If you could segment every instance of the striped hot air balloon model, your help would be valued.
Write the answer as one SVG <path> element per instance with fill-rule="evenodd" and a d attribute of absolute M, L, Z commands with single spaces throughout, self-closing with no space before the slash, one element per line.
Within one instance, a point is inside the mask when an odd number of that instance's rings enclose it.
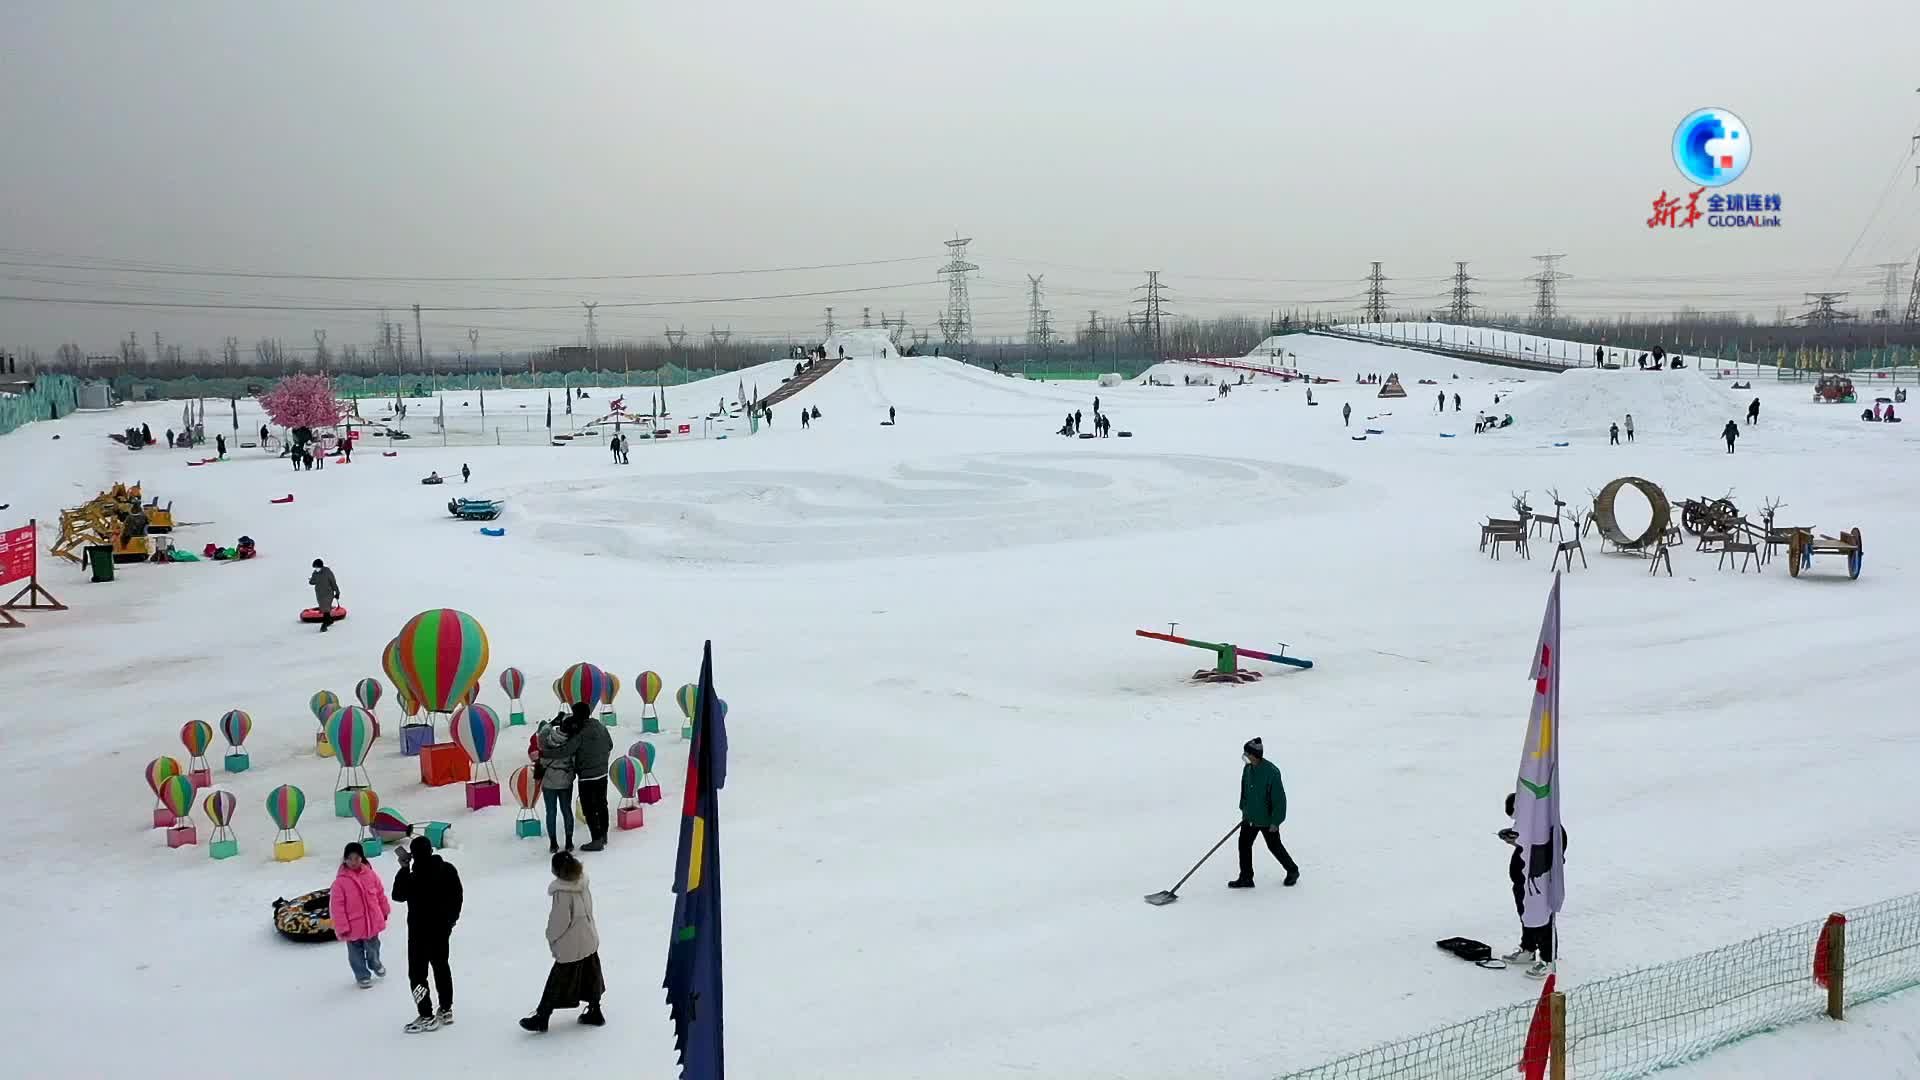
<path fill-rule="evenodd" d="M 161 794 L 161 785 L 169 778 L 183 773 L 179 761 L 169 756 L 161 756 L 150 761 L 145 768 L 144 777 L 156 799 L 156 805 L 153 815 L 153 828 L 171 828 L 176 824 L 177 816 L 167 806 Z"/>
<path fill-rule="evenodd" d="M 239 846 L 231 825 L 237 805 L 237 797 L 227 790 L 215 790 L 208 793 L 202 802 L 202 809 L 212 825 L 209 840 L 209 854 L 212 859 L 221 860 L 239 854 Z"/>
<path fill-rule="evenodd" d="M 657 734 L 661 731 L 656 702 L 663 687 L 662 676 L 648 669 L 637 676 L 636 689 L 642 699 L 641 728 L 643 734 Z"/>
<path fill-rule="evenodd" d="M 610 671 L 605 672 L 606 686 L 604 693 L 601 699 L 602 706 L 600 716 L 601 721 L 608 727 L 617 726 L 618 720 L 615 712 L 613 703 L 621 689 L 621 681 L 618 676 Z"/>
<path fill-rule="evenodd" d="M 497 713 L 487 705 L 473 704 L 464 707 L 455 713 L 450 724 L 454 741 L 472 763 L 472 778 L 466 785 L 466 798 L 468 809 L 473 810 L 500 805 L 499 779 L 492 760 L 497 744 L 500 725 Z"/>
<path fill-rule="evenodd" d="M 525 674 L 515 667 L 506 667 L 499 676 L 499 684 L 509 700 L 509 726 L 519 726 L 527 723 L 521 700 L 525 685 Z"/>
<path fill-rule="evenodd" d="M 685 684 L 676 692 L 675 699 L 685 717 L 681 733 L 683 740 L 692 741 L 694 720 L 697 713 L 698 687 L 694 684 Z"/>
<path fill-rule="evenodd" d="M 374 820 L 380 808 L 380 798 L 370 787 L 352 791 L 349 801 L 350 814 L 358 826 L 357 838 L 362 845 L 364 855 L 369 858 L 377 856 L 383 849 L 383 841 L 371 830 Z"/>
<path fill-rule="evenodd" d="M 332 756 L 332 749 L 325 736 L 325 726 L 327 715 L 340 704 L 338 696 L 331 691 L 321 690 L 312 695 L 309 701 L 309 708 L 320 730 L 315 735 L 315 752 L 317 756 L 324 757 Z"/>
<path fill-rule="evenodd" d="M 161 802 L 175 818 L 175 824 L 167 831 L 167 847 L 172 848 L 192 846 L 197 842 L 197 832 L 190 817 L 196 788 L 188 775 L 175 774 L 161 781 L 158 791 Z"/>
<path fill-rule="evenodd" d="M 196 720 L 185 723 L 180 730 L 180 739 L 188 754 L 187 773 L 195 790 L 212 786 L 211 769 L 206 755 L 213 738 L 213 727 L 204 721 Z"/>
<path fill-rule="evenodd" d="M 629 755 L 617 758 L 609 764 L 609 780 L 622 797 L 616 815 L 618 827 L 623 830 L 639 829 L 644 825 L 643 809 L 637 801 L 637 795 L 643 781 L 645 769 L 640 761 Z"/>
<path fill-rule="evenodd" d="M 338 818 L 352 817 L 350 801 L 354 792 L 370 788 L 371 782 L 365 767 L 365 762 L 373 742 L 372 717 L 366 708 L 356 705 L 336 709 L 330 714 L 326 727 L 327 736 L 339 764 L 334 791 L 335 813 Z"/>
<path fill-rule="evenodd" d="M 306 799 L 302 790 L 294 785 L 281 785 L 268 794 L 266 804 L 269 815 L 277 827 L 274 843 L 274 856 L 277 861 L 293 861 L 303 857 L 305 853 L 304 841 L 297 832 L 297 824 L 305 809 Z"/>
<path fill-rule="evenodd" d="M 515 825 L 516 836 L 522 838 L 539 838 L 542 834 L 541 827 L 534 810 L 541 797 L 540 784 L 531 765 L 525 765 L 514 770 L 509 779 L 508 785 L 518 807 Z"/>
<path fill-rule="evenodd" d="M 253 723 L 249 713 L 236 709 L 223 714 L 219 722 L 220 732 L 230 747 L 223 761 L 224 771 L 232 773 L 244 772 L 250 767 L 250 758 L 243 745 L 250 733 Z"/>

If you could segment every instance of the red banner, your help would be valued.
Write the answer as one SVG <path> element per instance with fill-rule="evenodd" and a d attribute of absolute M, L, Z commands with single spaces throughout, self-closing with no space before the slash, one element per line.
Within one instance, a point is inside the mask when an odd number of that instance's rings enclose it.
<path fill-rule="evenodd" d="M 0 584 L 32 578 L 37 574 L 35 525 L 30 524 L 0 533 Z"/>

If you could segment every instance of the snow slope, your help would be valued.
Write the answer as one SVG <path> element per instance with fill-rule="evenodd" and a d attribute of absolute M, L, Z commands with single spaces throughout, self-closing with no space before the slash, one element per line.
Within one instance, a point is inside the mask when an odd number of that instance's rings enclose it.
<path fill-rule="evenodd" d="M 1762 424 L 1728 457 L 1707 433 L 1615 448 L 1588 434 L 1559 450 L 1528 425 L 1476 439 L 1426 397 L 1402 351 L 1343 343 L 1340 370 L 1400 371 L 1413 397 L 1382 401 L 1372 387 L 1260 388 L 1216 400 L 1209 389 L 1034 384 L 936 358 L 858 358 L 795 397 L 823 418 L 803 433 L 788 409 L 756 436 L 636 445 L 626 468 L 592 446 L 418 446 L 297 475 L 262 453 L 190 469 L 182 452 L 121 450 L 104 432 L 179 416 L 166 402 L 35 425 L 0 439 L 0 525 L 56 511 L 121 478 L 175 502 L 184 547 L 253 535 L 263 555 L 250 563 L 125 568 L 111 586 L 50 566 L 45 581 L 73 608 L 0 638 L 5 887 L 17 993 L 0 1037 L 35 1075 L 153 1072 L 153 1050 L 204 1029 L 207 1070 L 337 1076 L 337 1032 L 384 1071 L 416 1077 L 592 1070 L 617 1056 L 641 1076 L 671 1074 L 671 1033 L 660 992 L 684 749 L 672 731 L 657 740 L 668 798 L 591 862 L 614 1027 L 529 1038 L 514 1026 L 544 979 L 545 848 L 511 837 L 511 810 L 464 811 L 458 789 L 429 789 L 384 740 L 370 768 L 381 795 L 416 819 L 449 819 L 469 899 L 454 945 L 461 1025 L 422 1039 L 399 1033 L 409 1009 L 398 974 L 370 992 L 353 988 L 339 948 L 291 946 L 269 931 L 269 902 L 325 885 L 351 828 L 325 805 L 336 769 L 313 755 L 308 695 L 378 673 L 380 647 L 417 610 L 457 604 L 489 628 L 493 658 L 481 700 L 503 706 L 493 675 L 513 663 L 539 688 L 576 659 L 686 683 L 710 637 L 733 738 L 724 795 L 729 1053 L 741 1077 L 1261 1077 L 1528 997 L 1536 986 L 1453 962 L 1430 944 L 1455 932 L 1502 944 L 1515 933 L 1498 830 L 1525 720 L 1528 663 L 1549 579 L 1543 559 L 1488 561 L 1474 550 L 1474 523 L 1520 489 L 1579 491 L 1631 472 L 1681 492 L 1784 497 L 1794 520 L 1865 530 L 1865 576 L 1716 573 L 1711 557 L 1677 551 L 1672 580 L 1599 553 L 1566 583 L 1565 779 L 1571 852 L 1563 979 L 1607 975 L 1920 887 L 1920 719 L 1903 659 L 1919 647 L 1920 508 L 1911 497 L 1920 425 L 1865 425 L 1765 385 Z M 240 706 L 254 713 L 253 771 L 223 778 L 241 799 L 239 859 L 165 849 L 138 774 L 152 755 L 179 752 L 179 724 Z M 1256 891 L 1228 894 L 1231 852 L 1215 856 L 1168 909 L 1145 906 L 1234 822 L 1240 744 L 1260 734 L 1285 773 L 1301 886 L 1282 891 L 1264 853 Z M 1288 649 L 1318 665 L 1238 688 L 1187 684 L 1205 655 L 1132 635 L 1177 620 L 1184 634 Z M 261 800 L 283 781 L 306 788 L 308 860 L 274 864 Z M 336 567 L 352 617 L 324 637 L 294 622 L 314 556 Z M 475 480 L 457 493 L 508 499 L 497 540 L 445 515 L 446 490 L 416 483 L 467 463 Z M 1128 439 L 1066 440 L 1051 433 L 1095 395 Z M 734 394 L 731 377 L 668 392 L 678 407 Z M 1471 412 L 1509 384 L 1445 377 Z M 488 393 L 488 410 L 544 410 L 545 393 Z M 638 736 L 630 690 L 616 744 Z M 397 973 L 406 931 L 386 939 Z"/>
<path fill-rule="evenodd" d="M 1727 420 L 1744 420 L 1747 406 L 1754 396 L 1750 391 L 1731 391 L 1727 382 L 1705 378 L 1691 370 L 1643 372 L 1636 368 L 1613 370 L 1586 367 L 1539 379 L 1500 407 L 1528 427 L 1554 434 L 1606 437 L 1609 425 L 1632 415 L 1636 436 L 1651 435 L 1698 439 L 1716 437 Z M 1778 418 L 1763 413 L 1763 419 L 1770 422 Z"/>

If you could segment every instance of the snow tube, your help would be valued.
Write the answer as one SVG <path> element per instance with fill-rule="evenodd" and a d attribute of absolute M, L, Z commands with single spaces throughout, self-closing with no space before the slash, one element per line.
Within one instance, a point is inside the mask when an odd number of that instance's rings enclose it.
<path fill-rule="evenodd" d="M 444 483 L 444 478 L 437 476 L 430 476 L 421 479 L 420 483 L 424 485 L 438 485 Z"/>
<path fill-rule="evenodd" d="M 1444 438 L 1453 438 L 1457 436 L 1453 433 L 1440 433 L 1439 437 Z"/>
<path fill-rule="evenodd" d="M 291 493 L 282 498 L 271 499 L 270 503 L 278 505 L 294 503 L 294 497 Z"/>
<path fill-rule="evenodd" d="M 1554 447 L 1562 448 L 1570 446 L 1570 442 L 1556 442 L 1551 444 Z"/>
<path fill-rule="evenodd" d="M 389 451 L 381 453 L 383 457 L 397 457 L 398 453 L 395 451 Z"/>
<path fill-rule="evenodd" d="M 1364 430 L 1366 435 L 1372 435 L 1385 434 L 1384 429 L 1378 429 L 1368 428 Z"/>
<path fill-rule="evenodd" d="M 330 917 L 330 887 L 314 891 L 289 900 L 282 898 L 273 901 L 273 921 L 276 931 L 290 940 L 303 943 L 323 943 L 336 941 Z"/>
<path fill-rule="evenodd" d="M 322 621 L 323 615 L 317 607 L 303 609 L 300 615 L 300 620 L 304 623 L 318 623 Z M 332 617 L 336 622 L 345 619 L 348 613 L 347 609 L 336 604 L 332 609 Z"/>
<path fill-rule="evenodd" d="M 1350 437 L 1352 441 L 1366 441 L 1367 437 L 1366 435 L 1357 435 Z"/>
<path fill-rule="evenodd" d="M 199 467 L 208 464 L 206 461 L 190 461 L 186 463 L 189 467 Z"/>
<path fill-rule="evenodd" d="M 491 537 L 500 537 L 506 535 L 506 528 L 493 528 L 483 527 L 478 530 L 482 534 Z"/>

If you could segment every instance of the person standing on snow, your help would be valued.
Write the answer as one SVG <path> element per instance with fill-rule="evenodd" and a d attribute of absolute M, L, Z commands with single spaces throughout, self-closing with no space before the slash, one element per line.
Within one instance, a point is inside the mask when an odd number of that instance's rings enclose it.
<path fill-rule="evenodd" d="M 589 841 L 581 847 L 581 851 L 596 852 L 605 849 L 609 828 L 607 792 L 609 763 L 613 748 L 611 736 L 605 725 L 592 716 L 592 703 L 580 702 L 572 705 L 572 714 L 562 725 L 569 738 L 561 752 L 567 756 L 578 787 L 581 806 L 590 835 Z"/>
<path fill-rule="evenodd" d="M 321 612 L 320 632 L 327 632 L 334 618 L 333 611 L 340 592 L 334 573 L 321 559 L 316 558 L 313 562 L 313 571 L 308 582 L 314 589 L 317 609 Z"/>
<path fill-rule="evenodd" d="M 1442 390 L 1438 395 L 1438 402 L 1437 411 L 1443 413 L 1446 411 L 1446 393 Z"/>
<path fill-rule="evenodd" d="M 464 462 L 461 471 L 463 478 L 463 483 L 470 482 L 471 471 L 469 466 Z"/>
<path fill-rule="evenodd" d="M 1254 884 L 1252 868 L 1252 853 L 1255 835 L 1264 837 L 1267 846 L 1285 870 L 1284 886 L 1295 886 L 1299 877 L 1299 868 L 1284 846 L 1277 827 L 1285 821 L 1287 809 L 1286 798 L 1280 770 L 1265 758 L 1262 739 L 1256 737 L 1243 745 L 1243 766 L 1239 807 L 1242 818 L 1238 837 L 1239 877 L 1229 882 L 1229 888 L 1252 888 Z"/>
<path fill-rule="evenodd" d="M 1618 423 L 1612 423 L 1609 429 L 1609 445 L 1619 445 L 1620 441 L 1620 427 Z"/>
<path fill-rule="evenodd" d="M 359 988 L 372 987 L 374 976 L 384 978 L 387 972 L 381 958 L 380 936 L 387 924 L 392 906 L 378 874 L 366 860 L 360 842 L 345 844 L 343 858 L 331 888 L 329 902 L 330 917 L 336 938 L 346 944 L 348 961 Z"/>
<path fill-rule="evenodd" d="M 1626 413 L 1624 423 L 1624 430 L 1627 436 L 1627 441 L 1631 444 L 1634 440 L 1634 422 L 1631 413 Z"/>
<path fill-rule="evenodd" d="M 1721 434 L 1727 445 L 1727 453 L 1732 455 L 1735 451 L 1735 444 L 1740 434 L 1739 426 L 1735 420 L 1729 420 L 1724 427 Z"/>
<path fill-rule="evenodd" d="M 1453 396 L 1454 411 L 1457 413 L 1461 411 L 1461 396 L 1456 392 Z"/>
<path fill-rule="evenodd" d="M 409 846 L 397 850 L 401 866 L 393 882 L 393 900 L 408 904 L 408 958 L 410 990 L 419 1015 L 405 1026 L 406 1034 L 429 1032 L 453 1024 L 453 986 L 450 965 L 450 935 L 460 916 L 463 900 L 462 886 L 456 869 L 435 852 L 426 836 L 415 836 Z M 429 968 L 440 1000 L 440 1010 L 434 1011 L 427 981 Z"/>
<path fill-rule="evenodd" d="M 224 460 L 226 453 L 226 443 L 225 436 L 216 434 L 216 440 L 217 458 Z"/>
<path fill-rule="evenodd" d="M 1351 402 L 1343 404 L 1342 414 L 1343 416 L 1343 426 L 1350 426 L 1351 406 Z"/>
<path fill-rule="evenodd" d="M 1756 424 L 1760 409 L 1760 399 L 1755 396 L 1750 403 L 1747 410 L 1747 422 L 1750 426 Z"/>
<path fill-rule="evenodd" d="M 897 416 L 895 407 L 889 405 L 889 424 L 897 424 Z"/>
<path fill-rule="evenodd" d="M 547 833 L 550 841 L 550 854 L 560 851 L 560 822 L 564 819 L 565 851 L 572 852 L 575 825 L 572 796 L 574 774 L 569 744 L 569 733 L 560 726 L 568 717 L 563 714 L 542 725 L 535 737 L 538 754 L 535 761 L 546 812 Z"/>
<path fill-rule="evenodd" d="M 554 878 L 546 888 L 551 900 L 545 935 L 553 962 L 536 1011 L 518 1022 L 523 1029 L 537 1033 L 547 1031 L 553 1011 L 585 1006 L 578 1022 L 591 1026 L 604 1026 L 606 1021 L 599 1005 L 606 986 L 598 953 L 600 941 L 585 869 L 575 857 L 565 852 L 552 855 L 551 867 Z"/>
<path fill-rule="evenodd" d="M 1509 964 L 1530 964 L 1525 974 L 1534 978 L 1543 978 L 1555 970 L 1557 934 L 1551 913 L 1543 927 L 1528 927 L 1525 923 L 1525 861 L 1523 852 L 1518 847 L 1518 831 L 1510 826 L 1499 833 L 1500 837 L 1514 849 L 1509 861 L 1508 869 L 1516 910 L 1522 920 L 1521 941 L 1517 950 L 1503 955 L 1501 959 Z M 1560 858 L 1555 865 L 1563 863 L 1568 844 L 1566 829 L 1561 825 L 1559 837 Z M 1505 801 L 1506 813 L 1511 820 L 1515 813 L 1515 795 L 1508 792 Z"/>

